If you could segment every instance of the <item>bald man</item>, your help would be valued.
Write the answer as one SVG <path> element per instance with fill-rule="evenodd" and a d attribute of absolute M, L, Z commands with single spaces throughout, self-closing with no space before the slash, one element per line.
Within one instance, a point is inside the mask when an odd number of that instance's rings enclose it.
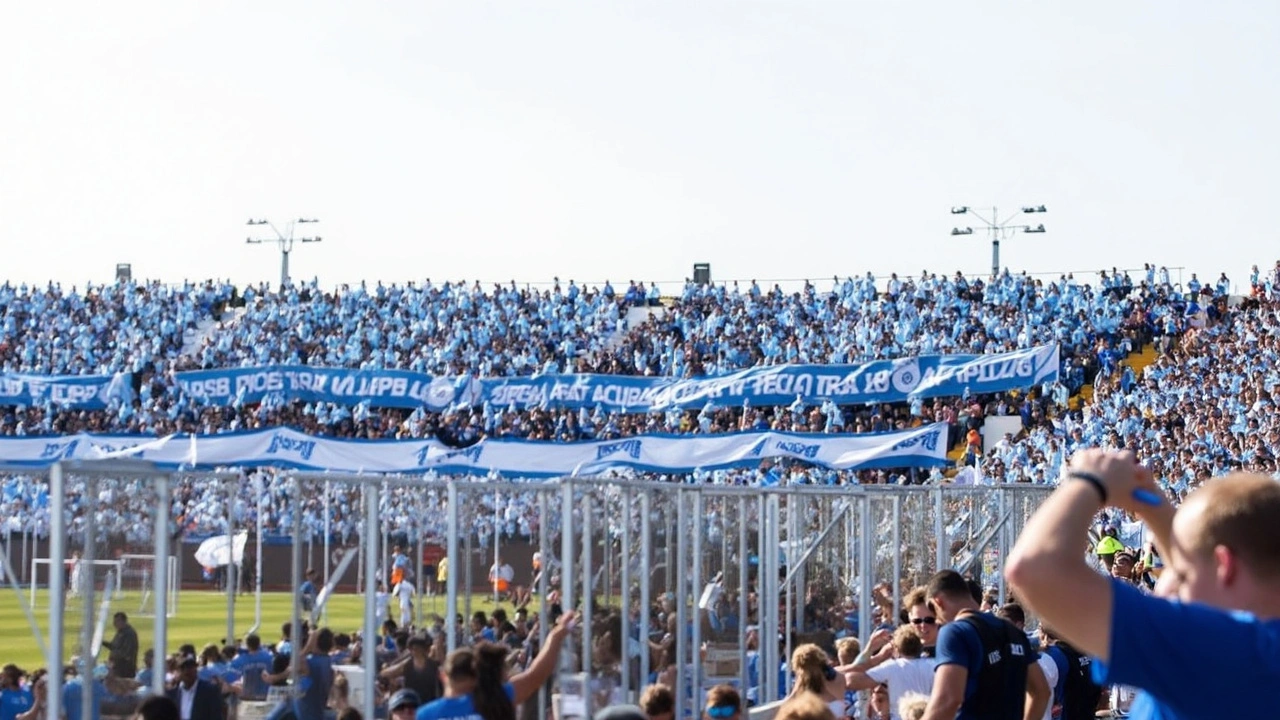
<path fill-rule="evenodd" d="M 1102 660 L 1094 665 L 1095 681 L 1137 687 L 1143 691 L 1132 705 L 1129 718 L 1172 720 L 1274 716 L 1274 688 L 1280 685 L 1280 483 L 1265 476 L 1239 473 L 1208 481 L 1175 510 L 1131 452 L 1088 450 L 1077 453 L 1059 489 L 1032 515 L 1004 570 L 1020 599 L 1075 647 Z M 1129 584 L 1103 576 L 1087 567 L 1082 551 L 1091 519 L 1107 505 L 1138 514 L 1152 532 L 1166 565 L 1152 597 Z M 1143 489 L 1160 501 L 1147 505 L 1134 498 Z"/>

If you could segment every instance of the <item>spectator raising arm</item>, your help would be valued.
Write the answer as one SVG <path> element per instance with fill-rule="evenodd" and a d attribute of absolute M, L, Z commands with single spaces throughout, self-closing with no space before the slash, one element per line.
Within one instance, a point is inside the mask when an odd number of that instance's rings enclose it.
<path fill-rule="evenodd" d="M 513 703 L 518 706 L 537 693 L 553 673 L 559 660 L 560 651 L 565 639 L 576 624 L 577 614 L 573 612 L 565 612 L 551 629 L 545 642 L 535 659 L 525 671 L 513 676 L 511 682 L 514 692 Z"/>

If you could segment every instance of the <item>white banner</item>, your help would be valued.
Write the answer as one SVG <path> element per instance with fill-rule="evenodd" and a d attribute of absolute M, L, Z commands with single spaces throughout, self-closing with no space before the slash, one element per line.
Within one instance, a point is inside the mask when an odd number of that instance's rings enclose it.
<path fill-rule="evenodd" d="M 207 436 L 177 435 L 155 438 L 88 435 L 36 438 L 0 438 L 0 463 L 41 467 L 66 459 L 134 458 L 173 468 L 275 467 L 322 471 L 420 474 L 430 472 L 454 474 L 495 474 L 518 477 L 551 477 L 591 474 L 622 467 L 651 472 L 679 473 L 754 465 L 765 459 L 786 457 L 837 470 L 945 466 L 947 426 L 942 422 L 906 431 L 875 434 L 805 434 L 774 432 L 749 432 L 691 436 L 645 435 L 608 441 L 561 443 L 493 439 L 465 448 L 452 448 L 433 440 L 361 441 L 309 436 L 288 428 Z"/>
<path fill-rule="evenodd" d="M 229 565 L 234 557 L 234 563 L 238 566 L 242 565 L 248 536 L 247 532 L 239 532 L 234 537 L 234 553 L 229 550 L 228 537 L 224 534 L 211 537 L 202 542 L 195 552 L 194 557 L 201 566 L 207 568 L 215 568 Z"/>

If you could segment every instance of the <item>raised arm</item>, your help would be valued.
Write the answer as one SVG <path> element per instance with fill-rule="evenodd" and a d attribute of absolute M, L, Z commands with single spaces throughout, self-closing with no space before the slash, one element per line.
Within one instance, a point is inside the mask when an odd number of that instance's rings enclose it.
<path fill-rule="evenodd" d="M 1080 549 L 1094 515 L 1107 504 L 1123 509 L 1138 510 L 1159 520 L 1172 517 L 1172 511 L 1138 504 L 1133 498 L 1134 490 L 1142 489 L 1159 493 L 1149 471 L 1138 464 L 1132 453 L 1095 450 L 1087 450 L 1076 454 L 1061 487 L 1051 495 L 1030 519 L 1010 556 L 1004 573 L 1020 599 L 1060 635 L 1082 651 L 1099 658 L 1109 659 L 1113 595 L 1110 582 L 1088 566 Z M 1164 533 L 1161 550 L 1167 542 L 1168 522 L 1156 531 Z M 1079 603 L 1080 597 L 1090 597 L 1090 603 Z"/>
<path fill-rule="evenodd" d="M 390 664 L 378 674 L 380 678 L 389 680 L 403 676 L 409 663 L 412 662 L 412 656 L 410 655 Z"/>
<path fill-rule="evenodd" d="M 511 681 L 514 692 L 513 702 L 517 706 L 529 699 L 545 684 L 555 670 L 563 643 L 577 617 L 575 612 L 565 612 L 559 619 L 556 625 L 552 627 L 537 656 L 525 671 L 514 676 Z"/>

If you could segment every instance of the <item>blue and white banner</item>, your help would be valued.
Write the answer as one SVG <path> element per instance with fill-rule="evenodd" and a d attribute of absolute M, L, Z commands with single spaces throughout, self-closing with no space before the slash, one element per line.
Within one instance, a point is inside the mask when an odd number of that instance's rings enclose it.
<path fill-rule="evenodd" d="M 160 437 L 81 435 L 56 437 L 0 438 L 0 464 L 42 468 L 59 461 L 128 458 L 152 462 L 164 468 L 278 467 L 320 471 L 419 474 L 495 474 L 511 477 L 552 477 L 595 474 L 611 468 L 630 468 L 649 472 L 678 473 L 754 465 L 768 458 L 793 458 L 813 465 L 842 470 L 941 466 L 947 464 L 947 424 L 937 423 L 907 431 L 873 434 L 806 434 L 771 432 L 749 432 L 714 435 L 644 435 L 610 441 L 555 443 L 513 440 L 486 440 L 467 448 L 451 448 L 433 440 L 358 441 L 309 436 L 288 428 L 209 436 L 179 435 Z"/>
<path fill-rule="evenodd" d="M 1060 362 L 1057 344 L 1000 354 L 924 356 L 849 365 L 786 365 L 748 369 L 723 376 L 687 379 L 586 374 L 480 379 L 481 398 L 495 407 L 601 407 L 608 411 L 640 412 L 705 406 L 708 402 L 723 406 L 736 406 L 745 402 L 759 406 L 791 405 L 797 398 L 809 404 L 829 400 L 838 405 L 896 402 L 917 398 L 955 397 L 1029 388 L 1058 380 Z"/>
<path fill-rule="evenodd" d="M 256 367 L 180 372 L 174 375 L 184 393 L 198 401 L 214 405 L 257 404 L 270 395 L 286 401 L 324 402 L 353 407 L 365 402 L 372 407 L 427 408 L 438 411 L 453 405 L 461 395 L 466 395 L 467 382 L 402 370 L 362 370 L 300 366 L 264 366 Z"/>
<path fill-rule="evenodd" d="M 77 376 L 50 376 L 26 374 L 0 373 L 0 405 L 40 406 L 49 403 L 56 407 L 90 410 L 104 409 L 114 399 L 125 401 L 132 399 L 132 377 L 128 372 L 111 375 Z"/>
<path fill-rule="evenodd" d="M 256 404 L 270 397 L 280 401 L 324 402 L 347 406 L 426 408 L 439 411 L 458 405 L 472 406 L 487 403 L 496 408 L 565 407 L 600 407 L 607 411 L 646 412 L 716 405 L 788 406 L 798 398 L 806 404 L 830 400 L 838 405 L 896 402 L 917 398 L 949 397 L 1023 389 L 1059 379 L 1059 346 L 1054 345 L 999 354 L 924 356 L 849 365 L 785 365 L 747 369 L 723 376 L 700 378 L 643 377 L 594 374 L 569 374 L 483 379 L 437 377 L 405 370 L 361 370 L 299 366 L 273 366 L 182 372 L 174 374 L 185 395 L 205 404 L 219 405 Z"/>

